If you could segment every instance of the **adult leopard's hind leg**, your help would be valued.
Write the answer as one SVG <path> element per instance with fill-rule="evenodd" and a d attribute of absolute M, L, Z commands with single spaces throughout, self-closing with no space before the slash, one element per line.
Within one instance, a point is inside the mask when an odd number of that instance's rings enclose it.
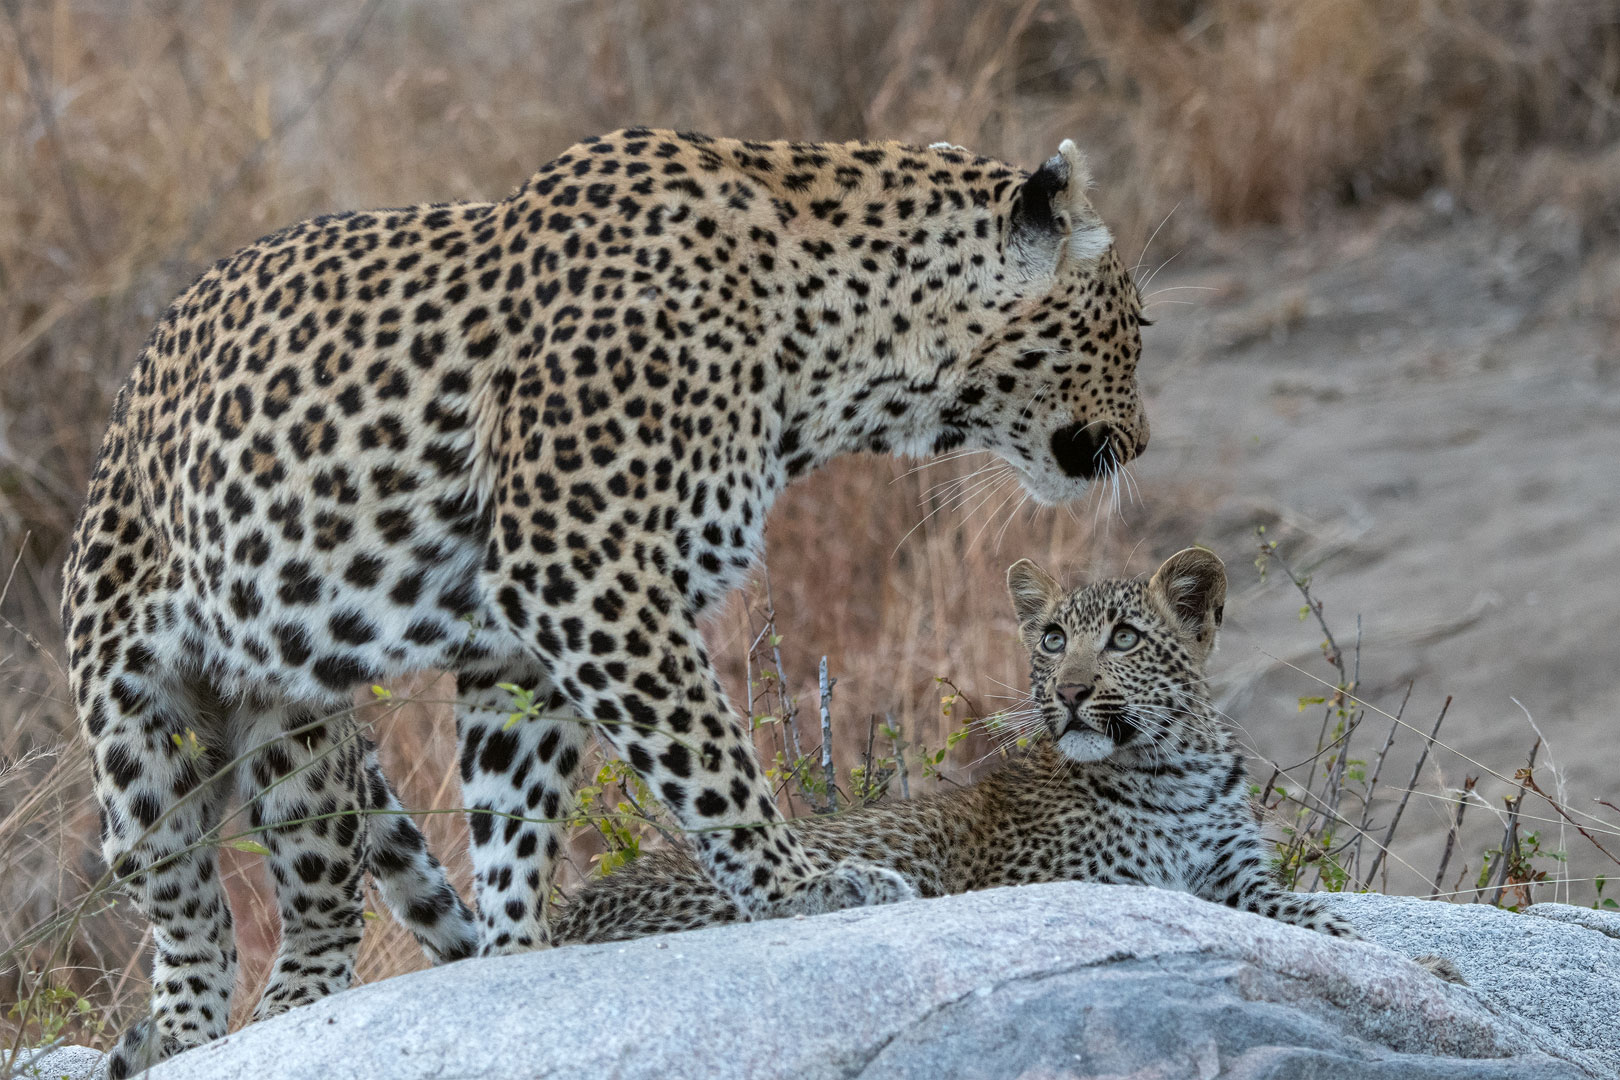
<path fill-rule="evenodd" d="M 109 1075 L 118 1078 L 132 1075 L 166 1057 L 225 1035 L 237 964 L 231 914 L 218 872 L 216 838 L 230 786 L 216 776 L 226 759 L 219 716 L 204 714 L 184 682 L 158 670 L 153 653 L 136 634 L 109 666 L 91 671 L 88 665 L 75 669 L 75 692 L 83 705 L 101 814 L 103 853 L 117 881 L 154 928 L 150 1014 L 125 1033 L 109 1059 Z"/>
<path fill-rule="evenodd" d="M 366 747 L 367 807 L 371 813 L 364 860 L 385 903 L 400 922 L 408 928 L 431 960 L 440 964 L 472 955 L 477 948 L 478 930 L 474 915 L 450 883 L 444 869 L 428 849 L 422 833 L 400 805 L 377 762 L 375 747 Z"/>
<path fill-rule="evenodd" d="M 370 819 L 366 813 L 370 780 L 367 769 L 369 748 L 351 712 L 343 706 L 271 706 L 243 716 L 244 746 L 252 754 L 244 765 L 243 792 L 255 838 L 269 850 L 265 860 L 273 879 L 281 921 L 281 940 L 272 973 L 253 1016 L 257 1021 L 347 988 L 351 984 L 363 926 L 363 878 Z"/>
<path fill-rule="evenodd" d="M 515 662 L 503 670 L 488 668 L 465 671 L 458 676 L 456 709 L 463 801 L 467 808 L 478 915 L 482 925 L 479 950 L 486 955 L 526 950 L 551 944 L 548 910 L 556 860 L 567 832 L 562 821 L 570 805 L 574 780 L 589 732 L 587 726 L 553 690 L 539 666 Z"/>

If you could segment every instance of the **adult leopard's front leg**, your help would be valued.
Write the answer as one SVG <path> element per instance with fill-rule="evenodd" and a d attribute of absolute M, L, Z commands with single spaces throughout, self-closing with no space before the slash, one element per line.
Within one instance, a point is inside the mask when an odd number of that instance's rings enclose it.
<path fill-rule="evenodd" d="M 731 711 L 697 630 L 696 620 L 673 583 L 648 572 L 663 559 L 647 556 L 637 561 L 595 568 L 589 577 L 540 576 L 531 565 L 507 571 L 493 590 L 510 633 L 530 643 L 556 686 L 582 716 L 591 717 L 609 743 L 661 799 L 688 835 L 708 874 L 749 918 L 816 913 L 910 898 L 916 890 L 892 871 L 856 862 L 818 871 L 785 825 L 745 727 Z M 485 754 L 463 735 L 463 759 L 481 762 Z M 529 870 L 541 870 L 540 856 L 532 850 L 525 861 Z M 517 897 L 504 901 L 516 911 Z"/>
<path fill-rule="evenodd" d="M 551 944 L 549 906 L 555 863 L 567 833 L 564 823 L 588 733 L 587 726 L 552 689 L 549 679 L 535 665 L 514 662 L 503 670 L 469 670 L 458 676 L 456 713 L 464 803 L 467 810 L 480 930 L 480 952 L 484 955 L 521 951 Z"/>

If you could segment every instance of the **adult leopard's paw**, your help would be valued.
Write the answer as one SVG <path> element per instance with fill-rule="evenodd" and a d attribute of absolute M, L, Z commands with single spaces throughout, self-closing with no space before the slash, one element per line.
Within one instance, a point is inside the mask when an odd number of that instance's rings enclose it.
<path fill-rule="evenodd" d="M 848 860 L 827 871 L 806 880 L 796 891 L 769 913 L 771 917 L 800 914 L 809 915 L 859 907 L 873 906 L 917 898 L 918 893 L 913 884 L 901 874 L 891 870 L 855 860 Z"/>
<path fill-rule="evenodd" d="M 153 1019 L 149 1017 L 131 1026 L 124 1034 L 108 1058 L 107 1073 L 108 1080 L 122 1080 L 142 1073 L 164 1060 L 190 1048 L 172 1035 L 159 1032 Z"/>

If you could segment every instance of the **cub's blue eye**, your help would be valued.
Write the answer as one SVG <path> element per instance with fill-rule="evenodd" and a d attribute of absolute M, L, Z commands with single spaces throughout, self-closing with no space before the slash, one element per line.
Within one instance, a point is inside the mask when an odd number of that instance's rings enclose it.
<path fill-rule="evenodd" d="M 1066 645 L 1066 637 L 1063 632 L 1054 629 L 1047 632 L 1041 640 L 1041 647 L 1045 652 L 1056 653 L 1062 652 Z"/>
<path fill-rule="evenodd" d="M 1137 630 L 1127 625 L 1119 625 L 1114 631 L 1109 641 L 1109 648 L 1119 651 L 1126 651 L 1134 647 L 1141 638 Z"/>

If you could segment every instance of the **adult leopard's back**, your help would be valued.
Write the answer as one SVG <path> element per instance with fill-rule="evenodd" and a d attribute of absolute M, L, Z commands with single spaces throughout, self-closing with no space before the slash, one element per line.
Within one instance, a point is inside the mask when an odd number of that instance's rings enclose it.
<path fill-rule="evenodd" d="M 746 142 L 634 129 L 579 144 L 502 201 L 316 218 L 263 239 L 207 271 L 163 316 L 118 399 L 68 565 L 64 602 L 73 689 L 94 753 L 106 853 L 157 928 L 153 1022 L 130 1037 L 143 1053 L 162 1054 L 221 1034 L 234 966 L 228 911 L 205 837 L 219 824 L 229 782 L 204 782 L 237 758 L 278 889 L 284 940 L 261 1015 L 347 985 L 360 924 L 359 877 L 368 865 L 436 957 L 466 952 L 473 927 L 407 818 L 356 814 L 397 808 L 345 711 L 357 686 L 423 667 L 456 670 L 463 792 L 469 806 L 483 951 L 502 952 L 547 942 L 546 901 L 561 817 L 590 717 L 694 834 L 706 869 L 748 914 L 831 908 L 893 895 L 895 879 L 875 871 L 816 872 L 786 830 L 696 632 L 696 617 L 739 581 L 759 549 L 769 505 L 785 484 L 844 451 L 923 453 L 974 445 L 1002 453 L 1041 502 L 1062 502 L 1142 449 L 1148 433 L 1136 387 L 1140 300 L 1084 190 L 1089 180 L 1071 143 L 1032 175 L 954 148 Z M 544 714 L 510 726 L 512 683 L 534 690 Z"/>

